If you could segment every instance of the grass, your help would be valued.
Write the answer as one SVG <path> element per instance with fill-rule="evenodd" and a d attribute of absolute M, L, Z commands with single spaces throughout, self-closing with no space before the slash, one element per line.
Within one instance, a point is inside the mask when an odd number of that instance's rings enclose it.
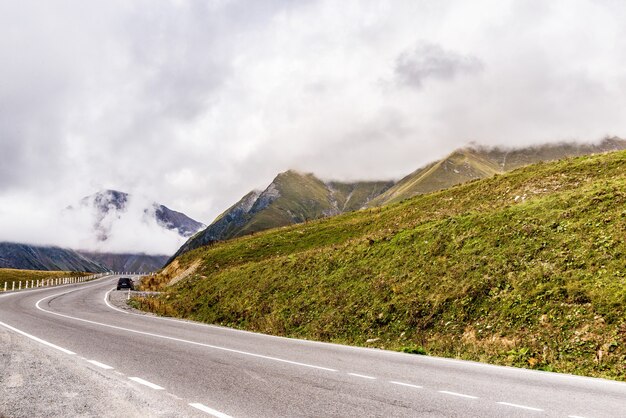
<path fill-rule="evenodd" d="M 34 280 L 42 280 L 55 278 L 74 277 L 83 276 L 88 273 L 76 272 L 52 271 L 28 270 L 8 269 L 0 269 L 0 291 L 3 291 L 5 281 L 7 284 L 7 290 L 12 289 L 12 283 L 15 282 L 16 289 L 18 287 L 18 283 L 22 281 L 22 287 L 24 287 L 25 283 Z"/>
<path fill-rule="evenodd" d="M 481 361 L 498 364 L 626 380 L 626 268 L 624 264 L 626 225 L 626 152 L 619 152 L 537 165 L 383 207 L 269 231 L 194 250 L 176 259 L 166 270 L 146 281 L 146 289 L 166 291 L 162 297 L 136 301 L 137 306 L 160 313 L 265 333 Z"/>

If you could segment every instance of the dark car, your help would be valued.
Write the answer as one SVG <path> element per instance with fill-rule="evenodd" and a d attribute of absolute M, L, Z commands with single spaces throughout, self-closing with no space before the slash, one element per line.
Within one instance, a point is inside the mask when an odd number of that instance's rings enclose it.
<path fill-rule="evenodd" d="M 118 281 L 117 286 L 117 290 L 121 290 L 122 288 L 126 288 L 132 290 L 134 290 L 134 284 L 131 278 L 120 278 Z"/>

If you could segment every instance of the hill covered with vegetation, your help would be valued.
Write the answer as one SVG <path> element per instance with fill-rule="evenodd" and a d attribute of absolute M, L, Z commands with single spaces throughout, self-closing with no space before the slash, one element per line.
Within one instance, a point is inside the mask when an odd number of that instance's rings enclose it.
<path fill-rule="evenodd" d="M 358 210 L 392 186 L 393 182 L 386 181 L 372 182 L 325 182 L 311 174 L 300 173 L 291 169 L 278 175 L 264 191 L 251 191 L 222 214 L 209 226 L 189 239 L 170 260 L 188 251 L 208 244 L 258 232 L 273 228 L 296 224 Z"/>
<path fill-rule="evenodd" d="M 474 147 L 468 147 L 457 150 L 440 160 L 427 165 L 415 171 L 402 179 L 393 186 L 371 201 L 367 206 L 379 206 L 397 202 L 411 197 L 444 189 L 473 180 L 490 177 L 497 174 L 502 174 L 521 167 L 540 162 L 554 161 L 565 158 L 602 153 L 626 149 L 626 141 L 619 138 L 604 138 L 601 142 L 593 144 L 564 143 L 549 144 L 513 149 Z"/>
<path fill-rule="evenodd" d="M 15 282 L 16 288 L 21 281 L 22 287 L 24 287 L 26 282 L 58 278 L 73 277 L 79 277 L 84 275 L 87 273 L 71 271 L 52 271 L 30 270 L 24 270 L 0 268 L 0 291 L 3 291 L 5 281 L 7 284 L 8 291 L 12 289 L 13 282 Z"/>
<path fill-rule="evenodd" d="M 626 176 L 626 152 L 620 152 L 539 164 L 382 207 L 363 210 L 309 223 L 266 231 L 190 251 L 175 259 L 165 270 L 145 283 L 146 288 L 165 291 L 160 298 L 135 300 L 136 305 L 159 313 L 278 335 L 389 349 L 625 380 L 626 376 Z"/>

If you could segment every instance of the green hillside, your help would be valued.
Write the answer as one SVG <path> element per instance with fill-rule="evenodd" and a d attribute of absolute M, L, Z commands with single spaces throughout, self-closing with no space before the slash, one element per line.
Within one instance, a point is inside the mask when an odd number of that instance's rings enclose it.
<path fill-rule="evenodd" d="M 626 151 L 531 166 L 387 206 L 255 234 L 191 251 L 177 258 L 163 272 L 146 283 L 146 288 L 166 290 L 161 298 L 135 301 L 138 305 L 156 312 L 271 334 L 415 352 L 517 366 L 626 380 L 626 241 Z"/>
<path fill-rule="evenodd" d="M 234 236 L 239 236 L 275 227 L 289 225 L 319 218 L 332 211 L 332 207 L 327 195 L 328 193 L 325 183 L 310 174 L 303 174 L 293 171 L 288 171 L 278 175 L 272 185 L 278 193 L 277 198 L 260 210 L 255 212 L 247 224 Z"/>
<path fill-rule="evenodd" d="M 190 238 L 177 252 L 170 261 L 178 256 L 201 246 L 274 228 L 306 222 L 359 209 L 392 186 L 394 182 L 331 182 L 327 183 L 311 174 L 304 174 L 293 170 L 279 174 L 263 192 L 253 191 L 247 194 L 238 202 L 218 217 L 209 227 Z"/>
<path fill-rule="evenodd" d="M 56 278 L 73 277 L 78 277 L 83 276 L 87 273 L 76 272 L 60 271 L 23 270 L 0 268 L 0 291 L 3 291 L 5 281 L 7 284 L 8 291 L 12 288 L 12 284 L 14 281 L 17 288 L 19 281 L 24 286 L 26 282 Z"/>
<path fill-rule="evenodd" d="M 501 174 L 526 165 L 557 160 L 568 157 L 587 155 L 626 149 L 626 141 L 616 138 L 607 138 L 596 144 L 561 143 L 515 149 L 510 149 L 475 147 L 464 148 L 454 152 L 447 157 L 417 170 L 405 177 L 368 204 L 373 207 L 397 202 L 415 196 L 441 190 L 476 179 L 490 177 L 496 174 Z"/>

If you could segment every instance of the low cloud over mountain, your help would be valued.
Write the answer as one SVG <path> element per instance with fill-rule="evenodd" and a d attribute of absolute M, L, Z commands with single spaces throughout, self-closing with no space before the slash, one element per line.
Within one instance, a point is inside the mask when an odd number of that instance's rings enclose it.
<path fill-rule="evenodd" d="M 84 241 L 78 249 L 96 252 L 119 252 L 161 254 L 170 254 L 178 244 L 206 226 L 202 223 L 194 220 L 182 213 L 174 211 L 160 204 L 116 190 L 105 190 L 83 198 L 77 206 L 70 206 L 63 212 L 65 217 L 76 217 L 80 219 L 91 219 L 91 224 L 82 233 Z"/>

